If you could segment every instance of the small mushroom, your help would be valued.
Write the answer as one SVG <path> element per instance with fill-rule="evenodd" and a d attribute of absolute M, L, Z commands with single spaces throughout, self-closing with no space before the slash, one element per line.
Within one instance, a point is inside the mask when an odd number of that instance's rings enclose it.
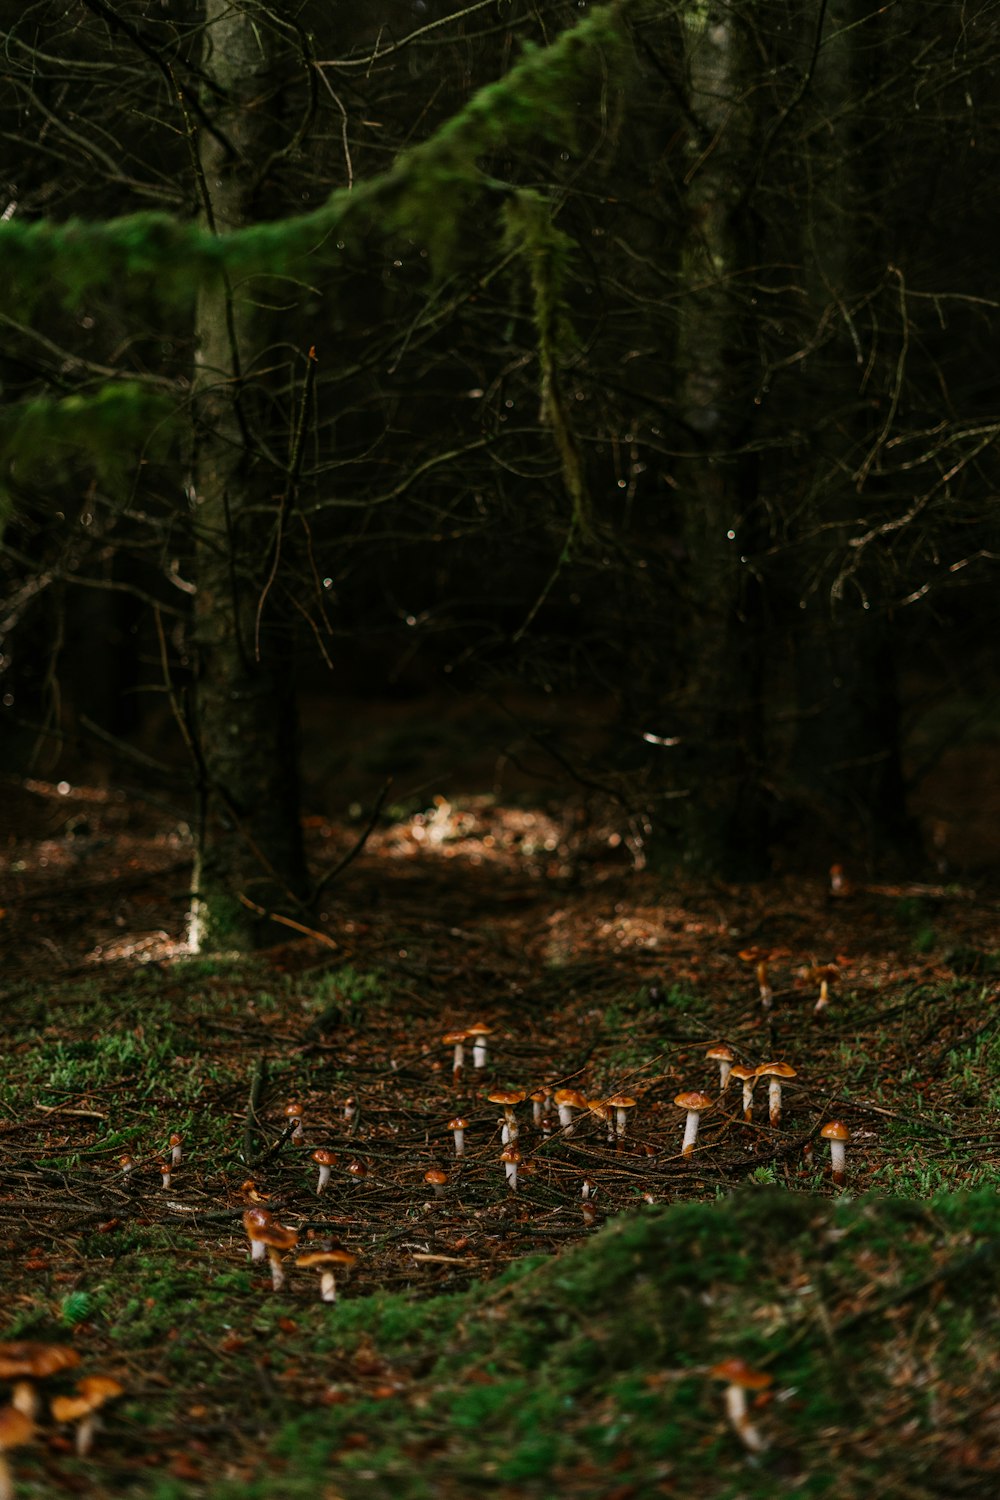
<path fill-rule="evenodd" d="M 448 1123 L 447 1128 L 453 1133 L 455 1154 L 457 1158 L 464 1155 L 464 1141 L 465 1131 L 468 1127 L 468 1121 L 460 1116 L 454 1116 Z"/>
<path fill-rule="evenodd" d="M 448 1181 L 448 1173 L 438 1168 L 431 1168 L 424 1174 L 424 1182 L 433 1189 L 436 1198 L 442 1198 Z"/>
<path fill-rule="evenodd" d="M 27 1444 L 34 1436 L 34 1421 L 17 1407 L 9 1406 L 0 1408 L 0 1500 L 14 1500 L 14 1491 L 13 1478 L 7 1458 L 8 1452 L 17 1447 Z"/>
<path fill-rule="evenodd" d="M 485 1067 L 488 1059 L 488 1037 L 492 1034 L 493 1028 L 487 1026 L 480 1021 L 467 1028 L 466 1036 L 472 1039 L 473 1045 L 473 1066 L 478 1069 Z"/>
<path fill-rule="evenodd" d="M 753 1099 L 754 1085 L 757 1077 L 756 1070 L 745 1065 L 737 1064 L 732 1067 L 730 1076 L 742 1084 L 742 1106 L 744 1120 L 748 1122 L 752 1120 L 753 1110 Z"/>
<path fill-rule="evenodd" d="M 522 1158 L 516 1147 L 509 1144 L 501 1154 L 499 1159 L 504 1166 L 508 1185 L 511 1191 L 516 1191 L 517 1186 L 518 1167 Z"/>
<path fill-rule="evenodd" d="M 850 1138 L 850 1128 L 843 1122 L 835 1120 L 824 1125 L 821 1130 L 821 1137 L 829 1142 L 831 1153 L 831 1172 L 833 1183 L 838 1187 L 843 1187 L 846 1182 L 846 1145 Z"/>
<path fill-rule="evenodd" d="M 182 1138 L 177 1132 L 170 1134 L 169 1143 L 171 1150 L 171 1154 L 170 1158 L 171 1166 L 175 1168 L 180 1165 L 182 1157 Z"/>
<path fill-rule="evenodd" d="M 579 1091 L 569 1088 L 556 1090 L 553 1097 L 558 1113 L 559 1125 L 567 1136 L 574 1132 L 574 1111 L 587 1108 L 587 1101 Z"/>
<path fill-rule="evenodd" d="M 722 1043 L 712 1046 L 705 1054 L 706 1060 L 718 1062 L 720 1074 L 720 1093 L 724 1093 L 727 1089 L 733 1064 L 735 1060 L 734 1053 L 727 1045 Z"/>
<path fill-rule="evenodd" d="M 623 1093 L 617 1093 L 605 1101 L 606 1105 L 615 1110 L 615 1134 L 618 1139 L 623 1138 L 626 1132 L 627 1117 L 628 1111 L 634 1108 L 637 1102 L 635 1098 Z"/>
<path fill-rule="evenodd" d="M 466 1039 L 466 1034 L 463 1030 L 446 1033 L 442 1039 L 445 1044 L 453 1047 L 453 1078 L 455 1082 L 459 1081 L 464 1070 L 464 1046 Z"/>
<path fill-rule="evenodd" d="M 91 1451 L 94 1434 L 100 1423 L 99 1411 L 108 1401 L 124 1394 L 124 1387 L 110 1376 L 90 1375 L 78 1380 L 76 1388 L 77 1396 L 57 1396 L 52 1399 L 50 1407 L 54 1420 L 60 1423 L 77 1422 L 75 1442 L 76 1453 L 83 1458 Z"/>
<path fill-rule="evenodd" d="M 280 1258 L 281 1252 L 294 1248 L 298 1242 L 298 1231 L 285 1227 L 273 1221 L 258 1231 L 259 1238 L 263 1241 L 271 1268 L 273 1290 L 277 1292 L 284 1286 L 285 1274 Z"/>
<path fill-rule="evenodd" d="M 358 1110 L 357 1100 L 354 1096 L 350 1096 L 344 1101 L 343 1112 L 343 1118 L 345 1123 L 349 1126 L 353 1124 L 357 1116 Z"/>
<path fill-rule="evenodd" d="M 365 1163 L 359 1160 L 353 1160 L 348 1164 L 347 1171 L 350 1176 L 354 1179 L 356 1183 L 360 1183 L 367 1175 L 368 1169 Z"/>
<path fill-rule="evenodd" d="M 310 1251 L 297 1257 L 296 1262 L 297 1267 L 318 1270 L 320 1275 L 320 1300 L 331 1303 L 336 1301 L 336 1267 L 346 1272 L 356 1263 L 357 1257 L 350 1252 L 340 1249 Z"/>
<path fill-rule="evenodd" d="M 748 1418 L 747 1391 L 759 1392 L 771 1385 L 773 1377 L 766 1373 L 754 1370 L 742 1358 L 732 1357 L 714 1366 L 709 1372 L 713 1378 L 727 1382 L 724 1397 L 726 1413 L 731 1425 L 745 1447 L 752 1452 L 763 1452 L 768 1445 Z"/>
<path fill-rule="evenodd" d="M 172 1167 L 170 1161 L 165 1160 L 156 1162 L 156 1170 L 160 1172 L 162 1188 L 167 1189 L 171 1186 Z"/>
<path fill-rule="evenodd" d="M 534 1090 L 528 1096 L 532 1105 L 532 1125 L 537 1129 L 541 1128 L 544 1109 L 550 1098 L 547 1090 Z"/>
<path fill-rule="evenodd" d="M 15 1382 L 10 1404 L 32 1420 L 38 1416 L 39 1402 L 35 1382 L 78 1365 L 81 1357 L 78 1350 L 68 1345 L 49 1345 L 39 1342 L 16 1341 L 0 1344 L 0 1380 Z"/>
<path fill-rule="evenodd" d="M 686 1156 L 693 1152 L 697 1137 L 701 1112 L 710 1108 L 714 1101 L 708 1095 L 698 1091 L 686 1091 L 675 1097 L 675 1105 L 687 1111 L 682 1147 L 682 1154 Z"/>
<path fill-rule="evenodd" d="M 242 1222 L 251 1246 L 251 1260 L 256 1261 L 262 1261 L 266 1255 L 266 1244 L 259 1233 L 272 1223 L 273 1216 L 269 1210 L 261 1207 L 252 1207 L 244 1212 Z"/>
<path fill-rule="evenodd" d="M 304 1139 L 303 1123 L 303 1107 L 300 1101 L 295 1100 L 289 1103 L 286 1107 L 284 1113 L 288 1124 L 292 1126 L 291 1141 L 300 1142 Z"/>
<path fill-rule="evenodd" d="M 338 1158 L 335 1153 L 325 1148 L 318 1148 L 311 1153 L 311 1159 L 317 1164 L 319 1171 L 316 1190 L 317 1194 L 322 1193 L 329 1184 L 332 1166 L 337 1164 Z"/>
<path fill-rule="evenodd" d="M 768 1078 L 769 1100 L 769 1119 L 772 1127 L 776 1127 L 780 1124 L 782 1109 L 782 1080 L 796 1077 L 798 1072 L 788 1064 L 779 1060 L 760 1065 L 756 1070 L 756 1076 Z"/>
<path fill-rule="evenodd" d="M 519 1128 L 514 1112 L 515 1106 L 525 1099 L 525 1091 L 515 1090 L 496 1090 L 488 1096 L 489 1102 L 501 1105 L 503 1109 L 505 1123 L 502 1138 L 504 1145 L 515 1144 L 519 1136 Z"/>

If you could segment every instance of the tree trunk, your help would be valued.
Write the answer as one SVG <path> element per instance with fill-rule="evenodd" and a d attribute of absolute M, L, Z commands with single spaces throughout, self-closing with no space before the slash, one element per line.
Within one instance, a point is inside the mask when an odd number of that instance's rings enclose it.
<path fill-rule="evenodd" d="M 219 278 L 202 284 L 196 305 L 195 434 L 193 481 L 196 549 L 194 736 L 202 784 L 191 923 L 193 947 L 247 948 L 272 931 L 257 912 L 294 907 L 305 886 L 296 761 L 296 713 L 288 636 L 275 621 L 274 590 L 267 599 L 267 631 L 258 632 L 258 613 L 273 559 L 275 504 L 287 486 L 287 476 L 269 455 L 266 393 L 253 368 L 268 341 L 253 287 Z M 213 130 L 200 133 L 199 160 L 205 220 L 220 235 L 254 223 L 260 167 L 276 144 L 269 108 L 277 87 L 277 60 L 266 51 L 274 36 L 251 8 L 225 0 L 206 0 L 202 70 L 218 88 Z"/>
<path fill-rule="evenodd" d="M 741 558 L 753 551 L 758 465 L 746 451 L 756 378 L 749 325 L 751 309 L 741 278 L 754 263 L 754 233 L 745 190 L 754 159 L 754 120 L 749 100 L 750 40 L 734 7 L 706 2 L 689 8 L 684 26 L 692 130 L 687 152 L 685 219 L 675 390 L 689 453 L 675 468 L 687 578 L 688 633 L 679 646 L 683 664 L 680 765 L 688 788 L 681 833 L 687 862 L 725 874 L 748 875 L 767 868 L 767 809 L 761 788 L 762 742 L 762 605 L 758 584 Z"/>
<path fill-rule="evenodd" d="M 810 133 L 808 164 L 812 199 L 802 220 L 806 235 L 804 261 L 816 327 L 828 319 L 839 333 L 817 360 L 805 386 L 817 413 L 808 530 L 798 549 L 799 579 L 819 580 L 819 586 L 790 600 L 797 728 L 791 771 L 806 833 L 822 840 L 824 856 L 873 858 L 886 847 L 907 842 L 907 824 L 899 739 L 899 711 L 891 624 L 879 606 L 880 579 L 861 568 L 843 593 L 831 588 L 855 527 L 860 502 L 853 475 L 873 435 L 871 403 L 865 390 L 868 360 L 852 312 L 884 278 L 887 255 L 882 210 L 886 187 L 878 148 L 872 145 L 864 119 L 865 99 L 876 92 L 879 79 L 872 76 L 870 22 L 877 19 L 857 0 L 830 0 L 815 69 L 815 103 L 825 128 Z"/>

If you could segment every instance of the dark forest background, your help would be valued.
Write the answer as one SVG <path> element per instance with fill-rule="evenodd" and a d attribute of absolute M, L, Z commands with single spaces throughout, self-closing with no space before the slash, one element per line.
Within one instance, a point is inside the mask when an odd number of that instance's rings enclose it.
<path fill-rule="evenodd" d="M 0 364 L 6 517 L 1 563 L 2 767 L 8 776 L 101 773 L 187 817 L 196 840 L 195 913 L 203 942 L 253 942 L 269 910 L 308 916 L 317 883 L 303 856 L 301 722 L 306 721 L 306 804 L 364 820 L 380 798 L 469 786 L 462 764 L 509 754 L 542 774 L 539 789 L 583 792 L 615 819 L 633 859 L 745 878 L 797 863 L 947 861 L 915 814 L 914 789 L 947 752 L 996 728 L 997 386 L 1000 13 L 991 1 L 870 5 L 858 0 L 582 3 L 178 4 L 91 0 L 1 7 L 3 52 L 0 266 L 7 265 Z M 128 234 L 149 249 L 148 209 L 218 238 L 309 215 L 347 189 L 361 208 L 284 264 L 210 274 L 149 250 L 140 275 L 120 274 Z M 350 762 L 360 700 L 392 708 L 392 727 L 361 777 Z M 455 705 L 470 706 L 458 755 L 441 727 Z M 43 238 L 79 221 L 108 228 L 106 236 Z M 497 83 L 484 118 L 468 115 L 478 90 Z"/>

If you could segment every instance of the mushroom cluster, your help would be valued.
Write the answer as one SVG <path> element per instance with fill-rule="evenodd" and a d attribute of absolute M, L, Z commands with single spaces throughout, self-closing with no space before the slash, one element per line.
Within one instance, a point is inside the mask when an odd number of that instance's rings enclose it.
<path fill-rule="evenodd" d="M 10 1405 L 0 1408 L 0 1500 L 11 1500 L 15 1491 L 6 1453 L 31 1441 L 42 1418 L 42 1403 L 38 1388 L 40 1383 L 52 1381 L 81 1364 L 80 1352 L 71 1346 L 28 1341 L 0 1342 L 0 1382 L 12 1383 Z M 75 1425 L 75 1450 L 81 1458 L 90 1453 L 102 1406 L 125 1393 L 122 1384 L 111 1376 L 97 1373 L 85 1375 L 77 1380 L 73 1394 L 59 1392 L 50 1396 L 49 1409 L 55 1423 Z"/>

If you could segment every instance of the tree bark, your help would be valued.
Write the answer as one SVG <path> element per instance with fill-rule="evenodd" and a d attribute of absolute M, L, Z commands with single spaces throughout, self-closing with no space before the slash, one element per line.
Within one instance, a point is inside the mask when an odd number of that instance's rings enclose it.
<path fill-rule="evenodd" d="M 761 601 L 758 584 L 742 558 L 752 551 L 758 465 L 745 447 L 752 419 L 755 372 L 750 330 L 751 310 L 743 279 L 755 260 L 753 224 L 746 189 L 754 158 L 754 122 L 748 82 L 753 63 L 737 7 L 702 2 L 687 9 L 684 29 L 692 129 L 687 148 L 684 241 L 682 249 L 680 312 L 675 371 L 676 399 L 689 452 L 675 468 L 687 578 L 688 630 L 682 643 L 681 763 L 688 788 L 681 834 L 687 862 L 733 876 L 761 872 L 767 864 L 767 808 L 761 788 L 762 744 L 761 689 L 762 672 Z"/>
<path fill-rule="evenodd" d="M 268 451 L 267 392 L 254 367 L 268 341 L 254 287 L 220 278 L 202 284 L 196 304 L 195 435 L 193 478 L 196 579 L 194 626 L 196 665 L 192 734 L 199 764 L 201 800 L 191 917 L 192 947 L 246 948 L 269 931 L 258 912 L 293 908 L 305 889 L 305 867 L 299 819 L 296 714 L 289 635 L 275 615 L 274 590 L 267 599 L 267 631 L 258 631 L 258 613 L 273 561 L 275 511 L 289 479 Z M 258 217 L 259 168 L 276 146 L 270 106 L 279 83 L 277 58 L 267 49 L 272 38 L 264 14 L 230 0 L 206 0 L 202 69 L 218 90 L 212 130 L 201 130 L 198 163 L 205 221 L 220 235 L 253 223 Z"/>
<path fill-rule="evenodd" d="M 803 831 L 820 838 L 830 859 L 844 858 L 847 852 L 870 859 L 908 840 L 892 625 L 879 605 L 880 580 L 864 565 L 841 596 L 832 586 L 862 505 L 853 475 L 874 433 L 872 407 L 865 390 L 868 360 L 852 313 L 884 278 L 887 253 L 882 206 L 886 193 L 883 164 L 865 126 L 866 97 L 877 92 L 878 77 L 872 75 L 871 11 L 856 0 L 830 0 L 825 12 L 822 43 L 817 52 L 813 102 L 825 129 L 810 132 L 807 164 L 812 196 L 803 218 L 806 279 L 817 327 L 827 318 L 838 331 L 805 381 L 816 414 L 808 529 L 798 548 L 799 578 L 820 581 L 808 594 L 800 587 L 790 613 L 797 727 L 791 767 L 795 798 L 803 810 Z"/>

